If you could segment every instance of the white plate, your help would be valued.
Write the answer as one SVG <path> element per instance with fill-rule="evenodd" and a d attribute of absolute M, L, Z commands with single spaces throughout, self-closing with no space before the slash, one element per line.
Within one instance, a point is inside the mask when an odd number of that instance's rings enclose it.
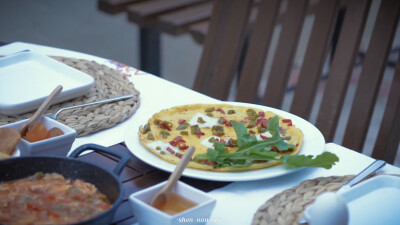
<path fill-rule="evenodd" d="M 56 98 L 55 103 L 62 102 L 85 94 L 94 84 L 94 78 L 74 68 L 68 66 L 49 57 L 28 51 L 24 51 L 15 54 L 0 58 L 0 114 L 7 115 L 17 115 L 37 109 L 44 100 L 54 89 L 58 85 L 62 85 L 63 89 L 60 95 Z"/>
<path fill-rule="evenodd" d="M 244 181 L 264 179 L 275 177 L 291 173 L 299 170 L 303 168 L 287 169 L 283 165 L 262 169 L 249 171 L 233 172 L 215 172 L 192 169 L 188 168 L 184 170 L 183 175 L 189 177 L 197 178 L 206 180 L 225 181 Z M 226 104 L 257 108 L 266 111 L 271 111 L 287 119 L 291 119 L 294 125 L 302 130 L 304 134 L 303 144 L 298 154 L 313 155 L 317 155 L 322 153 L 324 149 L 325 141 L 323 136 L 319 130 L 313 125 L 307 121 L 299 117 L 287 112 L 269 107 L 246 103 L 230 102 L 221 102 Z M 144 148 L 141 144 L 138 137 L 139 127 L 145 124 L 154 112 L 148 114 L 149 118 L 139 118 L 135 119 L 126 132 L 125 138 L 125 142 L 129 150 L 136 156 L 143 161 L 155 167 L 165 171 L 171 172 L 175 169 L 175 165 L 165 161 Z"/>
<path fill-rule="evenodd" d="M 399 224 L 400 218 L 400 211 L 399 207 L 400 197 L 400 177 L 381 175 L 370 179 L 357 185 L 345 192 L 341 193 L 341 195 L 347 203 L 349 214 L 349 225 L 354 225 L 361 224 L 366 225 L 379 224 L 392 225 Z"/>

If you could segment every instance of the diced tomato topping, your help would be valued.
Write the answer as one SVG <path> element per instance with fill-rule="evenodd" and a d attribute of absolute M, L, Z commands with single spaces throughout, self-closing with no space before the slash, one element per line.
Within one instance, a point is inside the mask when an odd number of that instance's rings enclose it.
<path fill-rule="evenodd" d="M 258 113 L 258 117 L 265 117 L 265 112 L 261 111 Z"/>
<path fill-rule="evenodd" d="M 215 110 L 221 113 L 221 114 L 225 114 L 225 112 L 222 108 L 218 108 Z"/>
<path fill-rule="evenodd" d="M 224 126 L 232 127 L 232 125 L 226 118 L 222 117 L 221 117 L 218 122 L 221 124 L 226 125 Z"/>
<path fill-rule="evenodd" d="M 175 153 L 175 156 L 179 158 L 182 158 L 183 155 L 179 153 Z"/>
<path fill-rule="evenodd" d="M 262 119 L 264 120 L 262 120 L 260 125 L 263 127 L 268 127 L 268 123 L 269 121 L 264 118 Z"/>
<path fill-rule="evenodd" d="M 282 121 L 283 123 L 287 123 L 289 125 L 287 126 L 292 126 L 292 121 L 289 119 L 283 119 Z"/>
<path fill-rule="evenodd" d="M 158 122 L 159 127 L 163 127 L 169 131 L 171 131 L 171 128 L 167 125 L 169 124 L 160 120 Z"/>
<path fill-rule="evenodd" d="M 216 164 L 216 162 L 215 161 L 211 161 L 205 160 L 204 162 L 208 165 L 212 165 L 212 166 Z"/>
<path fill-rule="evenodd" d="M 270 138 L 263 135 L 260 135 L 260 136 L 263 140 L 267 140 L 270 139 Z"/>
<path fill-rule="evenodd" d="M 216 138 L 215 140 L 218 142 L 225 143 L 225 140 L 221 138 Z"/>
<path fill-rule="evenodd" d="M 182 136 L 178 136 L 174 138 L 173 141 L 179 142 L 180 141 L 184 141 L 182 138 Z"/>
<path fill-rule="evenodd" d="M 177 147 L 181 150 L 184 150 L 188 148 L 189 146 L 186 145 L 186 141 L 181 137 L 183 136 L 178 136 L 176 137 L 172 140 L 169 142 L 172 146 Z"/>
<path fill-rule="evenodd" d="M 175 154 L 175 151 L 169 147 L 166 148 L 166 149 L 169 153 L 174 154 Z"/>
<path fill-rule="evenodd" d="M 178 147 L 180 150 L 184 150 L 188 149 L 189 145 L 188 147 L 185 143 L 180 143 L 179 142 Z"/>
<path fill-rule="evenodd" d="M 199 138 L 204 135 L 206 134 L 200 131 L 197 131 L 196 136 Z"/>
<path fill-rule="evenodd" d="M 171 145 L 176 147 L 178 144 L 178 143 L 184 141 L 182 142 L 186 142 L 182 139 L 182 136 L 178 136 L 176 137 L 168 143 L 172 144 Z"/>
<path fill-rule="evenodd" d="M 182 124 L 187 121 L 183 119 L 179 119 L 178 124 Z"/>
<path fill-rule="evenodd" d="M 268 125 L 268 120 L 263 117 L 262 118 L 258 118 L 256 123 L 255 126 L 258 126 L 265 127 L 265 129 Z"/>

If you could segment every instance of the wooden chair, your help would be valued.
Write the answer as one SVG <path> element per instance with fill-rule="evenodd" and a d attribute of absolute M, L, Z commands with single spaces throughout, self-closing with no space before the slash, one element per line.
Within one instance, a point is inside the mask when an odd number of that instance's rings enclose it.
<path fill-rule="evenodd" d="M 355 67 L 367 19 L 375 17 L 371 14 L 371 0 L 320 0 L 316 3 L 312 2 L 314 9 L 313 21 L 307 44 L 301 44 L 305 49 L 294 90 L 289 110 L 290 112 L 313 122 L 323 134 L 328 143 L 334 140 L 340 120 L 348 118 L 341 145 L 362 152 L 384 74 L 400 15 L 400 0 L 382 0 L 372 27 L 372 32 L 362 65 Z M 222 100 L 227 100 L 232 86 L 238 93 L 233 96 L 233 100 L 260 104 L 281 109 L 288 96 L 288 84 L 292 79 L 293 66 L 300 39 L 304 31 L 307 11 L 312 3 L 306 0 L 261 0 L 256 3 L 251 0 L 215 0 L 201 59 L 193 89 Z M 394 162 L 400 138 L 400 63 L 397 62 L 385 109 L 371 157 L 383 159 L 390 163 Z M 344 15 L 339 34 L 333 48 L 332 41 L 339 11 L 343 11 Z M 349 113 L 342 113 L 349 87 L 355 91 Z M 275 46 L 271 43 L 277 29 L 277 17 L 283 9 L 286 13 L 280 24 L 279 38 Z M 259 4 L 257 18 L 253 23 L 248 23 L 253 4 Z M 266 84 L 262 83 L 266 60 L 272 61 L 267 78 Z M 350 84 L 355 76 L 355 71 L 360 71 L 357 85 Z M 266 57 L 273 46 L 275 49 L 272 60 Z M 239 57 L 243 57 L 243 68 L 238 71 Z M 237 74 L 239 79 L 237 84 L 232 82 Z M 330 58 L 328 52 L 334 52 Z M 260 96 L 261 89 L 266 89 Z"/>

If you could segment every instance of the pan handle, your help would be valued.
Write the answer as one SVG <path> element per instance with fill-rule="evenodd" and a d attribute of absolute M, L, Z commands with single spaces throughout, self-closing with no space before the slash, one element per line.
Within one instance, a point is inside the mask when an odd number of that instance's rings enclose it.
<path fill-rule="evenodd" d="M 109 149 L 103 146 L 95 144 L 84 144 L 73 151 L 68 157 L 72 158 L 76 158 L 83 152 L 88 150 L 92 150 L 96 152 L 103 152 L 114 156 L 119 158 L 120 160 L 112 172 L 118 176 L 119 176 L 122 171 L 122 170 L 129 160 L 130 156 L 120 152 L 112 151 Z"/>

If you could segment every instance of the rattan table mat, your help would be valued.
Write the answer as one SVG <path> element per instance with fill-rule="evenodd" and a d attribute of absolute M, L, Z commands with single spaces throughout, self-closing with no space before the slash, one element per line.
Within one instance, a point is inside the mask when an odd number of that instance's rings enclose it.
<path fill-rule="evenodd" d="M 46 114 L 53 114 L 60 108 L 92 102 L 117 96 L 131 93 L 134 97 L 130 99 L 79 108 L 63 111 L 58 115 L 57 120 L 76 130 L 78 136 L 84 136 L 97 131 L 109 128 L 129 118 L 136 110 L 139 106 L 139 97 L 140 93 L 128 79 L 116 70 L 96 62 L 82 59 L 78 59 L 52 56 L 59 61 L 86 73 L 94 78 L 95 82 L 94 86 L 83 96 L 54 105 L 50 107 Z M 35 111 L 23 114 L 19 118 L 11 116 L 0 115 L 0 125 L 11 123 L 19 120 L 24 117 L 31 117 Z"/>
<path fill-rule="evenodd" d="M 302 218 L 304 214 L 304 210 L 313 203 L 316 198 L 321 194 L 325 192 L 338 190 L 341 186 L 351 179 L 355 175 L 348 175 L 346 176 L 339 176 L 321 177 L 314 179 L 305 181 L 300 184 L 299 185 L 279 193 L 260 206 L 253 217 L 252 225 L 291 225 L 298 224 L 298 220 Z M 380 175 L 378 174 L 374 174 L 373 176 Z"/>

